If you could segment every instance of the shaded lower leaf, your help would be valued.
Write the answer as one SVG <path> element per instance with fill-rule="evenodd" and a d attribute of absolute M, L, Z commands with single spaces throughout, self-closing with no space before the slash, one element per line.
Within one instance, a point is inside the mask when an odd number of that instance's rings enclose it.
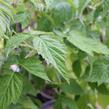
<path fill-rule="evenodd" d="M 81 64 L 80 60 L 78 60 L 74 62 L 72 66 L 73 68 L 73 70 L 76 76 L 79 77 L 80 77 L 81 72 L 82 68 L 81 70 Z"/>
<path fill-rule="evenodd" d="M 72 93 L 77 95 L 81 95 L 83 93 L 83 89 L 81 87 L 75 80 L 71 80 L 70 83 L 71 84 L 63 83 L 61 86 L 61 88 L 64 93 Z"/>
<path fill-rule="evenodd" d="M 102 84 L 99 86 L 98 87 L 97 83 L 89 83 L 89 84 L 92 90 L 93 88 L 95 91 L 95 89 L 100 93 L 104 95 L 109 95 L 109 89 L 106 84 Z"/>
<path fill-rule="evenodd" d="M 62 103 L 64 108 L 73 109 L 78 109 L 78 107 L 75 101 L 67 97 L 63 97 L 62 99 Z"/>
<path fill-rule="evenodd" d="M 78 107 L 75 101 L 74 100 L 63 95 L 60 95 L 55 104 L 55 109 L 68 109 L 66 108 L 71 109 L 78 109 Z"/>
<path fill-rule="evenodd" d="M 30 98 L 26 97 L 24 97 L 26 98 L 22 100 L 21 105 L 22 103 L 22 108 L 25 109 L 38 109 L 38 107 L 34 104 Z"/>

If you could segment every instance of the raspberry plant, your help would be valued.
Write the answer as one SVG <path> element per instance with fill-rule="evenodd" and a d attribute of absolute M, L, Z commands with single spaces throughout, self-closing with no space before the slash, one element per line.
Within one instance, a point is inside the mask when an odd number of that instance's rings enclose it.
<path fill-rule="evenodd" d="M 109 0 L 0 0 L 0 109 L 65 109 L 96 109 L 100 108 L 100 106 L 104 109 L 108 108 L 109 100 L 109 47 L 109 30 L 108 32 L 109 24 Z"/>

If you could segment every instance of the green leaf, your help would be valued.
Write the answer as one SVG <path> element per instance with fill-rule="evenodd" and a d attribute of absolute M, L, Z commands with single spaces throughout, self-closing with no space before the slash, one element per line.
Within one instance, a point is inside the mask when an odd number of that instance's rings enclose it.
<path fill-rule="evenodd" d="M 29 13 L 25 11 L 23 12 L 19 12 L 15 17 L 15 22 L 18 22 L 22 24 L 22 28 L 25 28 L 29 23 L 30 17 L 30 13 Z M 23 11 L 23 10 L 22 9 L 22 11 Z"/>
<path fill-rule="evenodd" d="M 62 109 L 62 105 L 61 98 L 60 96 L 56 101 L 56 102 L 54 106 L 55 109 Z"/>
<path fill-rule="evenodd" d="M 73 64 L 73 66 L 72 64 L 73 70 L 74 72 L 77 77 L 81 77 L 80 76 L 82 70 L 81 65 L 81 61 L 80 60 L 76 60 Z"/>
<path fill-rule="evenodd" d="M 42 55 L 42 57 L 46 60 L 47 64 L 51 64 L 55 69 L 57 69 L 58 72 L 67 80 L 68 80 L 67 77 L 68 75 L 66 70 L 65 61 L 66 50 L 64 44 L 63 44 L 57 39 L 52 37 L 51 35 L 51 37 L 49 36 L 43 35 L 39 37 L 35 37 L 33 40 L 33 44 L 38 53 L 38 54 Z"/>
<path fill-rule="evenodd" d="M 47 8 L 51 9 L 52 8 L 58 4 L 62 2 L 66 2 L 66 0 L 45 0 L 45 2 L 47 6 Z"/>
<path fill-rule="evenodd" d="M 0 10 L 6 14 L 4 15 L 8 15 L 6 16 L 10 17 L 11 20 L 13 20 L 13 9 L 11 5 L 5 1 L 1 0 L 0 1 Z"/>
<path fill-rule="evenodd" d="M 86 80 L 90 82 L 97 82 L 98 84 L 99 85 L 103 83 L 109 83 L 109 57 L 104 57 L 100 58 L 96 60 L 95 61 L 93 64 L 93 69 L 88 72 L 85 72 L 89 74 L 86 76 Z"/>
<path fill-rule="evenodd" d="M 37 30 L 38 28 L 38 30 L 47 31 L 52 31 L 54 22 L 52 18 L 50 18 L 52 17 L 46 14 L 42 15 L 38 20 L 37 22 L 38 24 Z"/>
<path fill-rule="evenodd" d="M 25 109 L 38 109 L 38 108 L 29 97 L 27 97 L 20 103 L 22 104 L 22 108 Z"/>
<path fill-rule="evenodd" d="M 104 95 L 109 95 L 109 88 L 104 84 L 101 85 L 96 88 L 98 92 Z"/>
<path fill-rule="evenodd" d="M 34 58 L 27 58 L 29 59 L 25 59 L 20 62 L 20 65 L 30 73 L 36 76 L 45 80 L 48 80 L 49 82 L 49 79 L 45 71 L 44 67 L 38 59 Z"/>
<path fill-rule="evenodd" d="M 7 109 L 22 109 L 21 105 L 19 104 L 15 104 L 17 105 L 9 105 L 11 106 Z"/>
<path fill-rule="evenodd" d="M 67 97 L 63 97 L 62 100 L 63 107 L 66 108 L 68 107 L 68 109 L 78 109 L 78 107 L 75 101 Z"/>
<path fill-rule="evenodd" d="M 76 31 L 72 31 L 71 30 L 70 35 L 67 36 L 67 40 L 71 43 L 76 47 L 85 52 L 88 53 L 88 54 L 93 56 L 94 51 L 95 53 L 104 54 L 106 55 L 109 54 L 109 50 L 105 45 L 94 39 L 89 38 L 82 35 L 80 32 Z"/>
<path fill-rule="evenodd" d="M 27 34 L 18 34 L 12 37 L 7 41 L 6 48 L 5 47 L 6 54 L 9 54 L 14 48 L 18 47 L 21 43 L 25 41 L 31 37 L 31 35 Z"/>
<path fill-rule="evenodd" d="M 91 108 L 93 109 L 92 107 L 95 106 L 95 103 L 96 103 L 96 97 L 95 97 L 94 93 L 92 93 L 89 91 L 83 95 L 79 97 L 79 99 L 76 102 L 78 106 L 79 109 L 91 109 Z M 91 108 L 90 108 L 91 107 Z"/>
<path fill-rule="evenodd" d="M 0 0 L 0 36 L 1 38 L 4 32 L 5 34 L 6 30 L 10 30 L 10 24 L 12 20 L 13 22 L 13 14 L 11 5 L 10 5 L 4 1 Z"/>
<path fill-rule="evenodd" d="M 56 24 L 58 25 L 70 20 L 72 16 L 72 10 L 71 5 L 67 2 L 61 2 L 56 5 L 54 7 L 52 11 L 52 16 Z"/>
<path fill-rule="evenodd" d="M 70 93 L 73 94 L 71 93 L 78 95 L 79 95 L 83 94 L 83 90 L 79 84 L 74 80 L 72 80 L 71 79 L 70 84 L 64 83 L 61 85 L 61 88 L 64 93 Z"/>
<path fill-rule="evenodd" d="M 90 83 L 89 81 L 89 87 L 90 85 L 91 89 L 95 90 L 95 89 L 100 93 L 104 95 L 109 95 L 109 89 L 107 85 L 106 84 L 102 84 L 99 86 L 98 87 L 97 83 Z"/>
<path fill-rule="evenodd" d="M 91 1 L 92 0 L 79 0 L 79 8 L 80 14 L 83 14 L 84 9 L 86 8 Z"/>
<path fill-rule="evenodd" d="M 6 107 L 12 103 L 16 103 L 16 102 L 20 96 L 22 91 L 23 83 L 21 75 L 16 73 L 11 72 L 7 72 L 9 73 L 1 76 L 0 77 L 0 107 L 1 109 L 5 109 L 5 107 Z"/>
<path fill-rule="evenodd" d="M 57 100 L 55 104 L 55 109 L 67 109 L 65 108 L 72 109 L 78 109 L 78 107 L 75 101 L 74 100 L 63 95 L 60 95 Z"/>
<path fill-rule="evenodd" d="M 98 102 L 102 107 L 102 109 L 105 109 L 109 104 L 109 95 L 98 94 L 97 100 Z M 107 107 L 107 109 L 108 109 L 108 108 Z"/>

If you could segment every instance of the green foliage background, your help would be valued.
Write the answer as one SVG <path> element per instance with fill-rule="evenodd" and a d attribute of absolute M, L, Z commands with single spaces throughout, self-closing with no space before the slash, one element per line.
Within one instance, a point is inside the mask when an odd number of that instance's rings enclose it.
<path fill-rule="evenodd" d="M 52 109 L 98 109 L 97 106 L 101 106 L 103 109 L 106 109 L 109 104 L 109 39 L 109 0 L 0 0 L 0 109 L 49 109 L 47 108 L 41 108 L 44 104 L 37 99 L 36 95 L 41 92 L 47 86 L 52 87 L 55 91 L 55 95 L 51 96 L 53 101 Z"/>

